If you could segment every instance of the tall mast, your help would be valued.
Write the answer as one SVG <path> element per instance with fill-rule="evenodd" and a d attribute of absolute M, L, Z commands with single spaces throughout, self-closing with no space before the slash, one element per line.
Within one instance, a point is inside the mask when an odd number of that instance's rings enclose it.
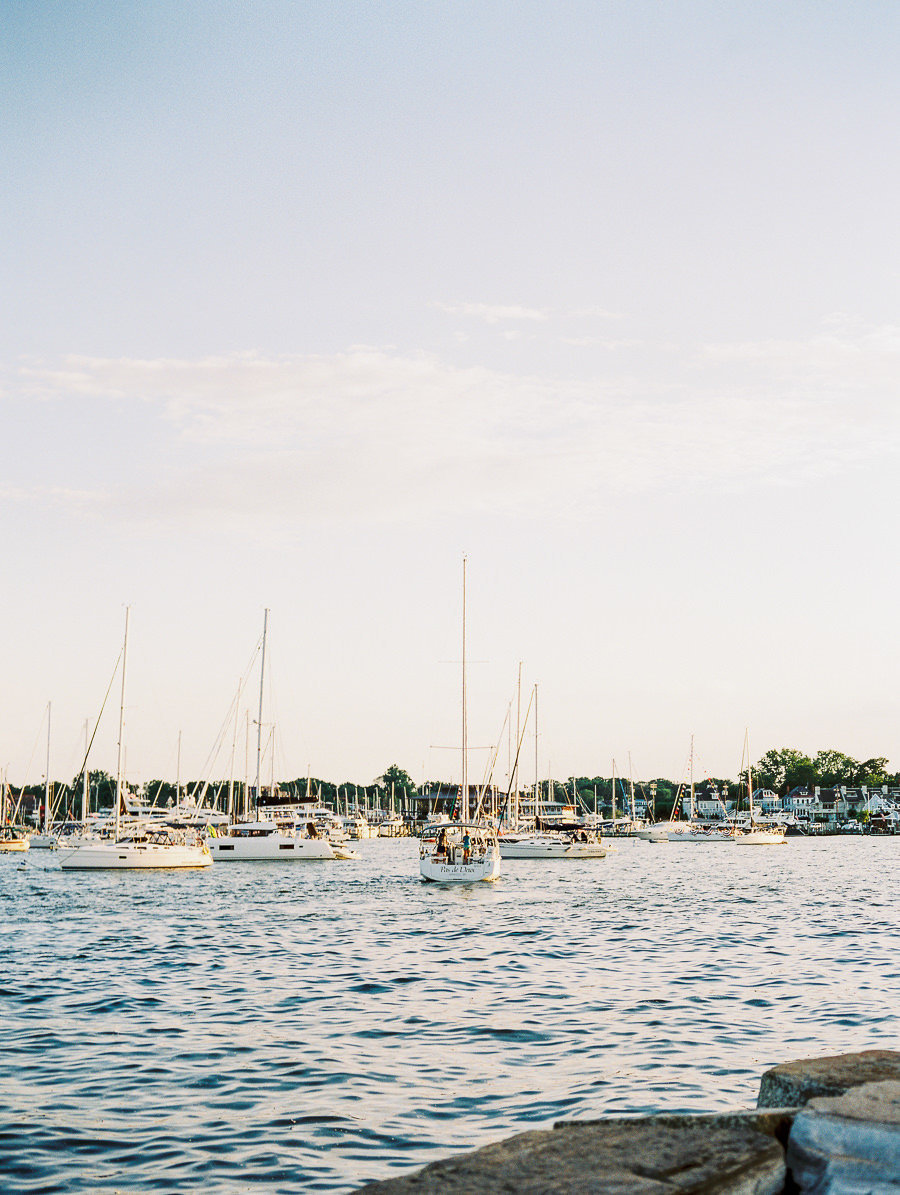
<path fill-rule="evenodd" d="M 517 690 L 517 702 L 516 735 L 515 741 L 516 745 L 516 758 L 518 758 L 519 747 L 521 732 L 521 692 L 522 670 L 522 662 L 520 661 L 518 665 Z M 514 826 L 518 828 L 520 808 L 519 807 L 519 795 L 518 770 L 516 767 L 514 780 L 515 788 L 513 797 L 514 807 Z"/>
<path fill-rule="evenodd" d="M 48 701 L 47 710 L 47 733 L 46 756 L 45 786 L 44 805 L 43 832 L 45 835 L 49 833 L 50 810 L 50 742 L 51 720 L 51 703 Z"/>
<path fill-rule="evenodd" d="M 267 624 L 269 611 L 267 607 L 264 611 L 264 626 L 263 630 L 260 681 L 259 709 L 257 725 L 258 730 L 257 739 L 257 757 L 255 787 L 255 802 L 258 808 L 260 793 L 260 782 L 262 747 L 262 728 L 264 685 L 265 659 L 266 654 Z"/>
<path fill-rule="evenodd" d="M 694 737 L 692 733 L 690 743 L 690 818 L 692 821 L 695 817 L 695 790 L 694 767 Z"/>
<path fill-rule="evenodd" d="M 635 820 L 635 810 L 634 789 L 633 772 L 631 754 L 629 750 L 628 754 L 629 774 L 630 806 L 630 815 L 633 823 Z"/>
<path fill-rule="evenodd" d="M 176 770 L 176 784 L 175 805 L 178 806 L 180 802 L 180 779 L 181 757 L 182 731 L 179 729 L 178 736 Z"/>
<path fill-rule="evenodd" d="M 748 800 L 750 824 L 751 830 L 753 822 L 753 797 L 751 760 L 749 742 L 749 729 L 745 730 L 745 741 L 747 757 L 748 789 Z"/>
<path fill-rule="evenodd" d="M 85 719 L 85 758 L 83 772 L 82 801 L 82 814 L 81 821 L 86 822 L 89 810 L 89 772 L 88 767 L 89 739 L 89 719 Z"/>
<path fill-rule="evenodd" d="M 613 825 L 613 832 L 615 832 L 616 810 L 616 771 L 615 758 L 612 761 L 612 796 L 611 813 Z"/>
<path fill-rule="evenodd" d="M 539 797 L 539 790 L 538 739 L 538 686 L 535 682 L 534 689 L 534 713 L 535 735 L 535 757 L 534 761 L 535 769 L 535 783 L 534 810 L 535 818 L 537 817 Z"/>
<path fill-rule="evenodd" d="M 233 736 L 230 765 L 230 772 L 228 794 L 228 816 L 230 822 L 234 817 L 233 809 L 234 779 L 237 733 L 240 701 L 242 684 L 239 680 L 238 689 L 235 701 L 235 711 Z"/>
<path fill-rule="evenodd" d="M 125 615 L 125 627 L 122 658 L 122 672 L 117 757 L 116 792 L 115 836 L 117 840 L 120 832 L 120 812 L 123 800 L 123 769 L 124 747 L 124 719 L 128 632 L 130 610 L 130 606 L 126 606 Z"/>
<path fill-rule="evenodd" d="M 469 805 L 467 751 L 467 687 L 466 664 L 466 582 L 467 558 L 464 554 L 463 559 L 462 625 L 462 755 L 461 778 L 462 793 L 461 810 L 461 818 L 464 822 L 469 820 Z"/>
<path fill-rule="evenodd" d="M 271 733 L 271 751 L 270 774 L 270 800 L 274 805 L 275 783 L 275 726 L 273 722 Z"/>
<path fill-rule="evenodd" d="M 249 795 L 249 758 L 250 728 L 249 707 L 245 711 L 245 759 L 243 793 L 243 804 L 244 818 L 249 817 L 250 810 Z"/>

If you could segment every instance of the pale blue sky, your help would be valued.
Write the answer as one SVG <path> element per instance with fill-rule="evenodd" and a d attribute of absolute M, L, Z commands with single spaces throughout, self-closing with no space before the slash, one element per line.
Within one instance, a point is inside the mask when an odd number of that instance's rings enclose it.
<path fill-rule="evenodd" d="M 123 604 L 134 604 L 128 728 L 130 778 L 172 773 L 179 728 L 186 772 L 200 771 L 260 626 L 263 605 L 272 607 L 273 683 L 284 773 L 367 781 L 394 760 L 418 776 L 457 770 L 454 756 L 429 749 L 456 737 L 460 555 L 470 555 L 474 741 L 494 741 L 521 660 L 542 689 L 542 771 L 604 773 L 631 750 L 639 774 L 679 774 L 691 732 L 710 772 L 735 774 L 747 724 L 757 751 L 784 744 L 900 757 L 897 743 L 894 518 L 898 503 L 898 162 L 900 11 L 890 3 L 329 3 L 204 4 L 10 3 L 0 7 L 0 118 L 2 254 L 0 504 L 5 634 L 0 662 L 0 763 L 21 779 L 46 700 L 54 700 L 55 774 L 72 772 L 82 720 L 96 714 L 121 633 Z M 113 720 L 98 738 L 97 764 L 113 766 Z"/>

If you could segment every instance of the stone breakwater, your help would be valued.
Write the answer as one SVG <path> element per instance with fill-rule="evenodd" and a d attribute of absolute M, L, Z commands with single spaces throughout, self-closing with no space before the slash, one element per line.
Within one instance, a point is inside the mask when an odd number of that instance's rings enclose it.
<path fill-rule="evenodd" d="M 356 1195 L 551 1195 L 626 1195 L 798 1195 L 900 1195 L 900 1052 L 875 1050 L 799 1061 L 778 1065 L 762 1075 L 757 1109 L 727 1114 L 669 1114 L 560 1123 L 549 1130 L 526 1132 L 472 1152 L 437 1162 L 407 1176 L 368 1184 Z"/>

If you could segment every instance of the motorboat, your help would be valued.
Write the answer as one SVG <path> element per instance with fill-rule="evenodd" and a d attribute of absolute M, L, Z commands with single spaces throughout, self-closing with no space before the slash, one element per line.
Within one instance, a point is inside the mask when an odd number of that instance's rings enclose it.
<path fill-rule="evenodd" d="M 378 837 L 401 837 L 406 835 L 406 828 L 402 819 L 396 815 L 392 815 L 383 819 L 378 826 Z"/>
<path fill-rule="evenodd" d="M 0 853 L 11 853 L 28 851 L 30 844 L 30 838 L 26 827 L 12 824 L 0 825 Z"/>
<path fill-rule="evenodd" d="M 206 841 L 212 858 L 217 861 L 275 861 L 329 860 L 338 857 L 332 843 L 310 821 L 304 830 L 292 825 L 281 825 L 274 820 L 258 819 L 238 823 L 223 829 L 211 830 Z M 341 858 L 353 857 L 342 853 Z"/>

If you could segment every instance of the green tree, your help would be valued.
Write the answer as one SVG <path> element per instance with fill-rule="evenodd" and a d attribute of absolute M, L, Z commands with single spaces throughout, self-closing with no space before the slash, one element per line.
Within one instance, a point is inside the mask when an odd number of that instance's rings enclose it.
<path fill-rule="evenodd" d="M 889 780 L 887 769 L 888 758 L 883 757 L 874 757 L 858 764 L 854 779 L 855 784 L 871 787 L 886 784 Z"/>
<path fill-rule="evenodd" d="M 395 794 L 405 793 L 413 796 L 418 792 L 415 783 L 407 772 L 396 764 L 392 764 L 385 771 L 384 775 L 379 778 L 379 784 L 389 793 L 393 783 Z"/>
<path fill-rule="evenodd" d="M 854 784 L 860 764 L 851 757 L 839 751 L 833 750 L 819 750 L 813 761 L 817 783 L 824 787 L 832 787 L 844 784 Z"/>
<path fill-rule="evenodd" d="M 770 789 L 782 795 L 799 786 L 806 786 L 817 781 L 817 770 L 813 760 L 807 755 L 797 749 L 784 747 L 767 751 L 753 767 L 755 787 Z"/>

